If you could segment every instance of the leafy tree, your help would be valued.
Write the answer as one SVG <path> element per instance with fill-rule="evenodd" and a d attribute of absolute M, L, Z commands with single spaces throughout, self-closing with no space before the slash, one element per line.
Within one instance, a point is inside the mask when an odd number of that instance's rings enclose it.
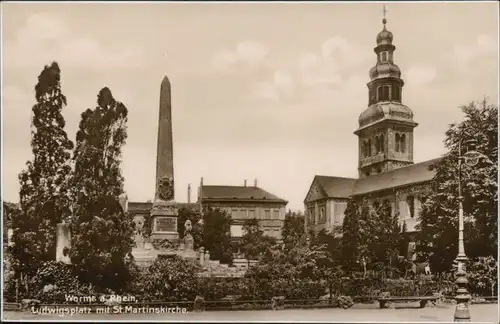
<path fill-rule="evenodd" d="M 27 275 L 33 275 L 43 261 L 53 260 L 55 256 L 56 224 L 62 221 L 69 213 L 68 176 L 71 170 L 70 160 L 73 143 L 69 140 L 64 128 L 66 123 L 61 111 L 66 104 L 66 99 L 61 89 L 61 71 L 57 63 L 53 62 L 49 65 L 45 66 L 39 76 L 35 91 L 36 104 L 32 107 L 31 142 L 33 160 L 27 162 L 26 168 L 19 174 L 20 186 L 20 206 L 21 212 L 13 215 L 12 223 L 13 233 L 13 245 L 10 251 L 14 258 L 13 266 L 17 273 L 23 273 Z"/>
<path fill-rule="evenodd" d="M 498 113 L 498 107 L 490 104 L 485 100 L 479 103 L 474 102 L 461 107 L 465 117 L 463 121 L 458 124 L 452 124 L 446 132 L 445 146 L 449 151 L 436 164 L 431 167 L 436 172 L 428 193 L 422 206 L 417 243 L 417 251 L 419 259 L 429 260 L 434 272 L 440 272 L 449 270 L 457 254 L 458 248 L 458 171 L 459 143 L 464 154 L 467 149 L 467 141 L 474 138 L 478 144 L 476 150 L 488 157 L 480 159 L 477 165 L 470 167 L 466 163 L 462 164 L 462 183 L 465 230 L 464 236 L 466 253 L 470 257 L 497 255 L 497 240 L 498 236 L 497 227 L 498 218 L 497 201 L 498 125 L 497 119 Z"/>
<path fill-rule="evenodd" d="M 304 236 L 305 231 L 304 222 L 304 215 L 294 212 L 288 211 L 285 217 L 282 232 L 282 238 L 284 247 L 287 251 L 291 249 L 301 242 Z"/>
<path fill-rule="evenodd" d="M 230 228 L 231 222 L 231 216 L 224 211 L 219 209 L 205 208 L 203 215 L 203 236 L 205 249 L 209 251 L 211 259 L 218 260 L 223 263 L 232 263 L 232 245 Z"/>
<path fill-rule="evenodd" d="M 470 259 L 469 258 L 467 267 L 469 283 L 474 291 L 479 292 L 479 295 L 484 296 L 488 294 L 495 295 L 495 287 L 498 283 L 498 263 L 493 257 L 489 256 L 490 257 L 481 257 L 476 260 Z"/>
<path fill-rule="evenodd" d="M 330 257 L 325 245 L 315 245 L 311 244 L 310 246 L 297 246 L 288 251 L 284 251 L 273 247 L 267 250 L 263 257 L 256 266 L 250 268 L 245 274 L 245 278 L 250 281 L 250 286 L 256 287 L 254 290 L 258 298 L 268 298 L 274 296 L 284 295 L 288 298 L 302 299 L 305 298 L 318 298 L 323 295 L 327 286 L 331 287 L 330 291 L 339 286 L 341 278 L 341 272 Z"/>
<path fill-rule="evenodd" d="M 264 253 L 267 249 L 276 244 L 275 238 L 265 235 L 263 231 L 262 231 L 256 218 L 245 220 L 243 227 L 243 234 L 241 242 L 241 248 L 249 264 L 251 259 L 256 259 Z"/>
<path fill-rule="evenodd" d="M 132 259 L 131 250 L 134 245 L 133 236 L 135 224 L 130 214 L 124 212 L 119 202 L 119 197 L 123 192 L 123 179 L 120 168 L 122 147 L 126 139 L 127 108 L 120 102 L 116 101 L 108 88 L 104 88 L 98 93 L 97 106 L 94 110 L 88 109 L 82 115 L 76 138 L 77 142 L 74 153 L 75 167 L 72 182 L 74 202 L 74 216 L 71 220 L 72 240 L 71 247 L 68 252 L 72 262 L 77 267 L 77 271 L 81 279 L 102 288 L 109 288 L 119 292 L 126 288 L 126 284 L 131 279 L 129 268 Z"/>
<path fill-rule="evenodd" d="M 319 233 L 312 238 L 311 243 L 312 246 L 316 246 L 325 249 L 332 260 L 342 260 L 342 242 L 341 238 L 336 236 L 334 232 L 329 232 L 324 229 L 322 229 Z"/>
<path fill-rule="evenodd" d="M 190 220 L 192 224 L 192 229 L 191 234 L 193 238 L 194 242 L 194 249 L 197 249 L 203 245 L 203 222 L 201 221 L 201 217 L 200 213 L 191 209 L 187 208 L 180 208 L 178 211 L 178 219 L 177 226 L 180 237 L 182 239 L 184 235 L 184 225 L 187 220 Z"/>

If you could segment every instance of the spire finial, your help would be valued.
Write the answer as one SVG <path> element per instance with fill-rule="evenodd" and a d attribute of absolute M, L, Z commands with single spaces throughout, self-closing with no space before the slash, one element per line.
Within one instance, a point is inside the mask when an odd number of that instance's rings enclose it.
<path fill-rule="evenodd" d="M 384 25 L 384 29 L 385 28 L 385 24 L 387 23 L 386 15 L 388 11 L 385 4 L 383 6 L 383 19 L 382 21 Z"/>

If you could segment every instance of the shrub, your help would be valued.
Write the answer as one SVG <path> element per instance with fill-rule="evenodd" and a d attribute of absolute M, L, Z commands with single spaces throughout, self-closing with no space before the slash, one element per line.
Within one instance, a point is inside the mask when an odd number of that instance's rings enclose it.
<path fill-rule="evenodd" d="M 31 280 L 30 289 L 29 288 L 31 297 L 39 300 L 43 303 L 66 303 L 66 295 L 79 295 L 79 283 L 77 278 L 74 273 L 74 268 L 70 265 L 65 264 L 61 262 L 51 261 L 43 263 Z"/>
<path fill-rule="evenodd" d="M 200 296 L 196 296 L 195 300 L 194 301 L 193 307 L 194 311 L 203 311 L 205 308 L 205 302 L 204 298 Z"/>
<path fill-rule="evenodd" d="M 340 308 L 346 309 L 351 308 L 354 304 L 353 299 L 349 296 L 339 296 L 338 299 L 338 304 Z"/>
<path fill-rule="evenodd" d="M 284 303 L 285 299 L 285 296 L 273 296 L 271 302 L 271 308 L 274 310 L 284 309 L 285 305 Z"/>
<path fill-rule="evenodd" d="M 141 279 L 135 287 L 143 291 L 143 299 L 146 301 L 164 300 L 169 301 L 185 301 L 194 300 L 198 294 L 199 288 L 197 284 L 198 280 L 197 274 L 199 269 L 197 264 L 191 262 L 174 256 L 173 258 L 157 259 L 150 265 L 146 268 L 142 270 Z"/>

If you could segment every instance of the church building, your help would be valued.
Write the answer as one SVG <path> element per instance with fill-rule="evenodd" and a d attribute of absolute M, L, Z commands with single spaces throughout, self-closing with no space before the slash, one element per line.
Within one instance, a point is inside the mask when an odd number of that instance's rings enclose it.
<path fill-rule="evenodd" d="M 358 116 L 359 127 L 354 133 L 358 138 L 358 178 L 351 178 L 317 175 L 314 178 L 304 201 L 306 214 L 305 221 L 306 232 L 318 232 L 322 230 L 335 231 L 341 228 L 348 200 L 352 198 L 365 198 L 372 207 L 389 201 L 393 213 L 398 212 L 401 224 L 406 223 L 408 232 L 415 232 L 422 201 L 420 196 L 427 188 L 434 175 L 434 171 L 429 170 L 429 166 L 435 163 L 440 159 L 430 160 L 415 164 L 413 160 L 414 129 L 419 125 L 414 121 L 412 109 L 403 104 L 403 91 L 404 82 L 401 77 L 401 71 L 394 61 L 394 52 L 396 48 L 393 44 L 393 34 L 386 29 L 387 19 L 383 18 L 383 29 L 377 36 L 374 50 L 377 60 L 375 66 L 370 69 L 368 87 L 368 107 Z M 414 243 L 411 243 L 410 250 L 414 249 Z"/>

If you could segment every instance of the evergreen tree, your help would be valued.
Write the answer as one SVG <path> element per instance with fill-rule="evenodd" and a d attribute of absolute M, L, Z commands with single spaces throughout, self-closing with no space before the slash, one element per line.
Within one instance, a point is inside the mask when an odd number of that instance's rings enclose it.
<path fill-rule="evenodd" d="M 75 168 L 72 181 L 74 202 L 74 216 L 71 220 L 72 244 L 69 253 L 72 263 L 76 265 L 81 279 L 102 288 L 108 288 L 118 291 L 125 289 L 130 276 L 128 265 L 132 258 L 131 251 L 134 244 L 133 237 L 135 224 L 131 216 L 123 211 L 119 203 L 119 197 L 123 192 L 123 179 L 120 168 L 122 148 L 127 136 L 126 128 L 127 116 L 127 109 L 122 103 L 115 100 L 108 88 L 104 88 L 98 93 L 97 106 L 94 110 L 88 109 L 83 113 L 76 139 L 77 143 L 74 152 Z"/>
<path fill-rule="evenodd" d="M 371 244 L 369 246 L 370 253 L 372 256 L 373 261 L 377 261 L 385 266 L 392 266 L 396 260 L 399 254 L 399 245 L 401 241 L 401 236 L 399 222 L 397 213 L 392 213 L 392 209 L 390 204 L 388 201 L 384 201 L 381 206 L 373 210 L 371 218 L 373 220 L 372 235 L 373 239 Z"/>
<path fill-rule="evenodd" d="M 304 217 L 303 215 L 289 211 L 285 216 L 282 232 L 282 238 L 285 250 L 287 251 L 291 249 L 301 242 L 305 232 Z"/>
<path fill-rule="evenodd" d="M 70 161 L 73 144 L 69 139 L 64 129 L 65 121 L 61 112 L 66 103 L 66 98 L 61 90 L 61 70 L 55 61 L 50 65 L 45 66 L 39 76 L 35 91 L 36 104 L 32 107 L 31 142 L 33 160 L 27 162 L 27 167 L 19 174 L 20 186 L 20 213 L 15 214 L 12 220 L 13 234 L 13 245 L 10 252 L 13 256 L 13 268 L 18 272 L 31 276 L 35 273 L 41 262 L 55 259 L 56 224 L 62 221 L 69 213 L 68 176 L 71 171 Z"/>
<path fill-rule="evenodd" d="M 359 207 L 354 199 L 349 199 L 344 215 L 342 230 L 341 247 L 342 245 L 342 258 L 344 266 L 348 269 L 354 269 L 359 259 L 358 250 L 359 238 Z"/>
<path fill-rule="evenodd" d="M 203 231 L 204 245 L 205 249 L 209 251 L 211 259 L 218 260 L 223 263 L 232 263 L 232 246 L 230 226 L 231 224 L 231 216 L 224 211 L 217 209 L 207 208 L 203 214 L 203 224 L 204 233 Z"/>
<path fill-rule="evenodd" d="M 472 167 L 462 163 L 462 183 L 465 230 L 464 236 L 466 253 L 469 257 L 490 256 L 497 256 L 497 241 L 498 237 L 497 226 L 498 218 L 497 199 L 498 129 L 498 106 L 489 104 L 485 99 L 484 101 L 463 106 L 461 108 L 465 116 L 464 120 L 458 124 L 452 124 L 446 132 L 445 146 L 449 151 L 431 168 L 435 170 L 435 175 L 428 193 L 425 197 L 420 216 L 417 251 L 419 259 L 430 260 L 432 269 L 437 272 L 449 270 L 458 252 L 458 173 L 459 143 L 461 143 L 462 155 L 466 152 L 468 139 L 475 139 L 478 144 L 476 150 L 488 157 L 480 159 L 478 164 Z"/>

